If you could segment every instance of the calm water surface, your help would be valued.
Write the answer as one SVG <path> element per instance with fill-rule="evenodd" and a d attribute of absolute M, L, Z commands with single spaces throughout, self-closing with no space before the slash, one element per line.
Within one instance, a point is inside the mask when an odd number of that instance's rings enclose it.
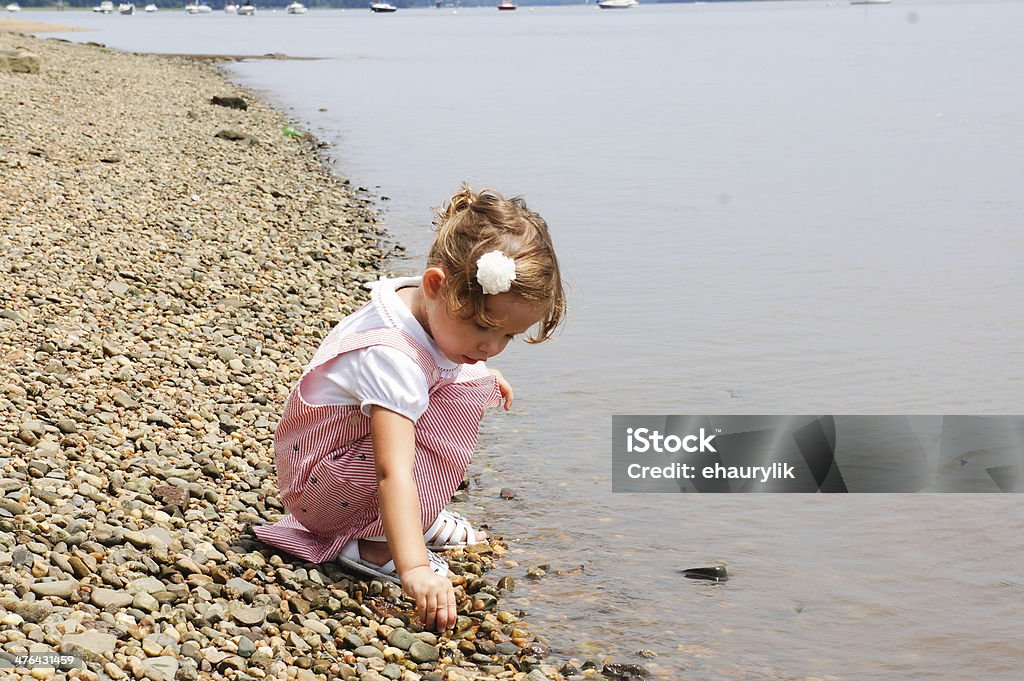
<path fill-rule="evenodd" d="M 516 345 L 497 361 L 518 389 L 515 413 L 487 420 L 470 511 L 511 540 L 518 588 L 510 598 L 565 657 L 610 654 L 622 662 L 643 662 L 664 678 L 1017 679 L 1024 664 L 1024 512 L 1018 498 L 991 495 L 707 496 L 611 495 L 609 432 L 613 413 L 1022 413 L 1024 320 L 1017 310 L 1024 290 L 1024 87 L 1023 2 L 899 1 L 878 8 L 810 1 L 653 6 L 604 13 L 587 6 L 521 9 L 404 10 L 386 17 L 363 11 L 192 16 L 166 11 L 154 16 L 45 15 L 99 29 L 65 37 L 154 52 L 284 53 L 322 60 L 235 63 L 230 72 L 331 144 L 338 172 L 385 195 L 385 222 L 413 258 L 395 266 L 414 270 L 429 241 L 429 211 L 465 180 L 524 195 L 550 222 L 572 290 L 570 321 L 557 341 L 540 346 Z M 677 570 L 715 562 L 727 564 L 734 578 L 723 585 L 687 581 Z M 536 583 L 522 578 L 526 566 L 546 563 L 561 571 Z M 518 491 L 513 502 L 495 499 L 500 486 Z"/>

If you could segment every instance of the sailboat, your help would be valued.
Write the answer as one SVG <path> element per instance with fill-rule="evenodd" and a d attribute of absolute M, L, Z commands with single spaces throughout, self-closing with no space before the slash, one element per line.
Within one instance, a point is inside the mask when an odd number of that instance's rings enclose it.
<path fill-rule="evenodd" d="M 300 2 L 295 1 L 285 7 L 288 14 L 305 14 L 307 11 L 307 7 Z"/>
<path fill-rule="evenodd" d="M 188 14 L 203 14 L 212 12 L 212 8 L 208 5 L 204 3 L 200 3 L 199 0 L 194 0 L 191 4 L 186 5 L 185 9 Z"/>
<path fill-rule="evenodd" d="M 104 0 L 97 6 L 93 6 L 92 11 L 94 12 L 106 14 L 111 14 L 114 10 L 113 2 L 110 0 Z"/>
<path fill-rule="evenodd" d="M 237 9 L 237 14 L 243 16 L 254 16 L 256 9 L 250 0 L 244 0 L 244 4 L 240 5 Z"/>
<path fill-rule="evenodd" d="M 392 13 L 397 11 L 397 7 L 387 2 L 379 1 L 381 2 L 373 2 L 370 6 L 371 12 L 378 13 Z"/>
<path fill-rule="evenodd" d="M 133 15 L 135 12 L 135 8 L 134 4 L 129 2 L 130 3 L 120 3 L 118 7 L 119 14 L 124 15 Z"/>
<path fill-rule="evenodd" d="M 516 10 L 517 7 L 512 0 L 502 0 L 497 6 L 498 11 L 507 11 Z"/>
<path fill-rule="evenodd" d="M 22 11 L 18 3 L 11 3 L 6 6 L 6 11 L 11 12 L 17 12 Z"/>
<path fill-rule="evenodd" d="M 224 7 L 224 12 L 228 14 L 237 14 L 238 6 L 233 0 L 227 0 Z"/>

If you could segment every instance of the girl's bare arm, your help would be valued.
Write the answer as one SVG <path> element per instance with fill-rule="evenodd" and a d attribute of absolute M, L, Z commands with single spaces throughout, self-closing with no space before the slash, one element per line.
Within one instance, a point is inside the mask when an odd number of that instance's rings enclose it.
<path fill-rule="evenodd" d="M 389 547 L 405 592 L 416 599 L 418 614 L 424 627 L 445 630 L 454 626 L 456 616 L 454 591 L 450 580 L 434 573 L 430 567 L 424 542 L 420 516 L 419 498 L 413 475 L 415 446 L 414 425 L 408 418 L 375 404 L 371 409 L 371 432 L 379 490 L 381 516 Z"/>

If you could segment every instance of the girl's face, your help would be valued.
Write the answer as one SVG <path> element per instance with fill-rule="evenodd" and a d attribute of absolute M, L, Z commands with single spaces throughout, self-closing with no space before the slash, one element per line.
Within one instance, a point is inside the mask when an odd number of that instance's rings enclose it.
<path fill-rule="evenodd" d="M 423 292 L 425 297 L 426 329 L 445 356 L 457 364 L 470 364 L 490 359 L 503 351 L 511 339 L 525 332 L 543 318 L 545 309 L 527 301 L 517 294 L 511 292 L 488 296 L 486 306 L 488 315 L 501 322 L 496 328 L 489 328 L 481 324 L 477 318 L 461 319 L 451 314 L 440 295 L 440 287 L 429 276 L 430 269 L 424 277 Z M 440 283 L 443 287 L 443 271 Z"/>

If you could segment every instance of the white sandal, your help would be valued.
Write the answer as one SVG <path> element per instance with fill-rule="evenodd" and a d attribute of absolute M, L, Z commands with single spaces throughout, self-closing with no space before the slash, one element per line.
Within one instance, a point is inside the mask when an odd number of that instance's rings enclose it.
<path fill-rule="evenodd" d="M 435 521 L 424 534 L 425 541 L 427 548 L 433 551 L 442 551 L 467 547 L 481 542 L 476 541 L 477 532 L 466 518 L 455 512 L 442 510 Z M 453 540 L 453 537 L 460 537 L 465 535 L 465 540 Z"/>
<path fill-rule="evenodd" d="M 392 560 L 380 566 L 376 565 L 365 560 L 361 557 L 359 549 L 359 539 L 352 539 L 346 544 L 338 558 L 337 562 L 361 574 L 375 578 L 382 578 L 401 586 L 401 581 L 398 575 L 394 561 Z M 428 559 L 432 570 L 437 574 L 443 577 L 448 576 L 449 570 L 447 562 L 441 557 L 428 552 Z"/>
<path fill-rule="evenodd" d="M 427 549 L 431 551 L 443 551 L 461 548 L 480 543 L 476 541 L 476 531 L 467 519 L 458 513 L 442 509 L 433 523 L 424 533 L 423 537 Z M 372 541 L 386 541 L 385 536 L 366 538 Z M 464 536 L 467 538 L 461 541 L 453 540 L 456 536 Z"/>

